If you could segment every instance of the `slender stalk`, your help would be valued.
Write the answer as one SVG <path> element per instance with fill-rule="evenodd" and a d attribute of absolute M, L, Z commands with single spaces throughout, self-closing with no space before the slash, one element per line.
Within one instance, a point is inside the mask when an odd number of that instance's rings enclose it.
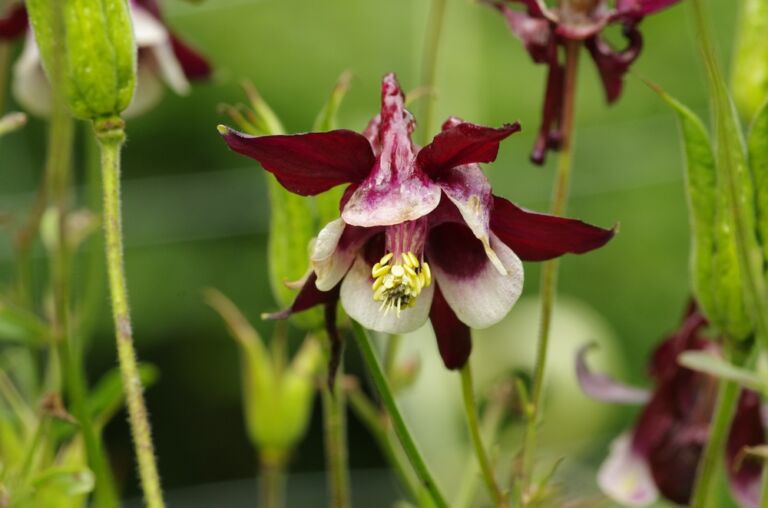
<path fill-rule="evenodd" d="M 538 420 L 541 410 L 543 387 L 548 351 L 551 322 L 557 283 L 559 262 L 556 258 L 543 264 L 540 287 L 541 309 L 537 350 L 529 412 L 526 425 L 522 454 L 522 469 L 520 473 L 521 490 L 524 497 L 529 488 L 534 468 L 534 458 L 537 441 Z M 554 215 L 562 215 L 566 210 L 570 185 L 574 134 L 573 129 L 576 87 L 580 44 L 574 41 L 566 43 L 565 73 L 563 111 L 561 127 L 562 133 L 562 142 L 559 155 L 557 172 L 550 211 Z"/>
<path fill-rule="evenodd" d="M 717 400 L 706 444 L 698 466 L 697 475 L 691 502 L 691 508 L 704 508 L 713 507 L 718 498 L 718 473 L 721 469 L 725 447 L 732 419 L 737 407 L 740 386 L 735 382 L 720 378 L 718 382 L 718 391 Z"/>
<path fill-rule="evenodd" d="M 334 508 L 346 508 L 351 506 L 349 472 L 347 449 L 346 424 L 346 400 L 344 392 L 340 388 L 339 380 L 343 374 L 343 366 L 340 365 L 336 375 L 333 393 L 326 382 L 321 382 L 321 396 L 323 409 L 324 431 L 326 457 L 329 473 L 330 506 Z"/>
<path fill-rule="evenodd" d="M 441 35 L 443 29 L 447 0 L 432 0 L 428 19 L 422 65 L 422 86 L 426 88 L 428 92 L 425 100 L 424 111 L 422 116 L 423 130 L 423 144 L 427 144 L 431 136 L 434 120 L 435 90 L 438 57 Z"/>
<path fill-rule="evenodd" d="M 496 480 L 494 471 L 483 442 L 479 425 L 477 404 L 475 398 L 473 382 L 470 363 L 467 362 L 460 371 L 463 398 L 466 416 L 472 442 L 476 457 L 481 469 L 482 475 L 490 496 L 494 501 L 495 505 L 500 508 L 508 508 L 508 502 L 505 495 L 500 489 Z"/>
<path fill-rule="evenodd" d="M 5 109 L 5 105 L 8 87 L 8 80 L 11 58 L 11 45 L 7 42 L 0 42 L 0 117 Z"/>
<path fill-rule="evenodd" d="M 381 365 L 375 354 L 367 332 L 360 324 L 352 322 L 356 342 L 381 399 L 382 404 L 389 414 L 395 431 L 419 479 L 430 495 L 437 508 L 447 508 L 448 505 L 433 476 L 415 442 L 399 410 Z"/>
<path fill-rule="evenodd" d="M 87 386 L 80 347 L 75 341 L 70 320 L 72 263 L 67 234 L 67 223 L 70 206 L 69 197 L 71 186 L 72 152 L 74 137 L 74 122 L 70 114 L 60 85 L 64 59 L 63 46 L 59 45 L 60 51 L 56 52 L 49 71 L 52 79 L 52 112 L 50 117 L 46 167 L 46 185 L 50 186 L 47 193 L 56 207 L 57 215 L 57 229 L 51 255 L 51 281 L 54 306 L 52 329 L 53 341 L 57 350 L 57 357 L 61 368 L 62 384 L 67 394 L 82 435 L 89 466 L 92 470 L 96 479 L 94 495 L 95 502 L 102 508 L 118 507 L 118 501 L 110 468 L 100 440 L 96 433 L 86 401 Z M 63 31 L 63 26 L 59 26 L 56 35 L 60 40 Z"/>
<path fill-rule="evenodd" d="M 398 334 L 394 334 L 389 336 L 387 341 L 383 359 L 383 366 L 387 378 L 391 380 L 396 367 L 397 355 L 400 346 L 402 342 L 402 335 Z"/>
<path fill-rule="evenodd" d="M 272 456 L 268 454 L 262 454 L 260 461 L 260 482 L 261 508 L 282 508 L 285 504 L 285 499 L 286 477 L 285 473 L 286 461 L 284 454 L 279 454 Z"/>
<path fill-rule="evenodd" d="M 402 449 L 395 443 L 388 424 L 379 410 L 361 391 L 357 386 L 349 391 L 348 395 L 351 408 L 360 421 L 365 425 L 376 441 L 380 449 L 395 472 L 400 482 L 408 491 L 416 503 L 421 497 L 421 489 L 412 472 Z"/>
<path fill-rule="evenodd" d="M 121 119 L 110 119 L 95 125 L 96 135 L 99 140 L 101 151 L 102 181 L 106 259 L 119 363 L 128 410 L 140 478 L 146 504 L 150 508 L 160 508 L 165 507 L 155 457 L 150 426 L 139 375 L 133 339 L 123 258 L 122 220 L 120 206 L 120 150 L 125 138 Z"/>

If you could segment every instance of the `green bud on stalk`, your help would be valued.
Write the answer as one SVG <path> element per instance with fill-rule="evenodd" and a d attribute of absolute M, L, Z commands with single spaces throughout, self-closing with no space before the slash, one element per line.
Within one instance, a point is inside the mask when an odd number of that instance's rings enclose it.
<path fill-rule="evenodd" d="M 27 0 L 27 8 L 46 72 L 51 81 L 58 79 L 62 80 L 64 95 L 73 115 L 79 118 L 89 120 L 118 116 L 131 102 L 135 90 L 136 48 L 129 8 L 127 0 Z"/>
<path fill-rule="evenodd" d="M 241 369 L 245 416 L 248 434 L 252 442 L 265 462 L 273 462 L 285 458 L 305 434 L 311 412 L 313 398 L 322 360 L 322 351 L 318 341 L 309 335 L 289 365 L 283 365 L 282 354 L 270 354 L 260 337 L 233 303 L 218 291 L 210 290 L 206 293 L 207 303 L 221 315 L 238 345 L 241 353 Z"/>
<path fill-rule="evenodd" d="M 768 0 L 742 0 L 742 6 L 737 33 L 731 80 L 734 99 L 741 115 L 747 120 L 751 120 L 768 98 L 768 35 Z"/>

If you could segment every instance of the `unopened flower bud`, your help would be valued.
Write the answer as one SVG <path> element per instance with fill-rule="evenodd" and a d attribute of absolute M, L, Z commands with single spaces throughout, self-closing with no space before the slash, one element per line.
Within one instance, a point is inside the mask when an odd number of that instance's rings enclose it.
<path fill-rule="evenodd" d="M 67 102 L 74 116 L 91 120 L 119 115 L 129 104 L 133 96 L 135 85 L 136 51 L 129 8 L 126 0 L 27 0 L 27 6 L 30 19 L 40 51 L 44 67 L 51 81 L 56 81 L 55 76 L 59 76 Z"/>

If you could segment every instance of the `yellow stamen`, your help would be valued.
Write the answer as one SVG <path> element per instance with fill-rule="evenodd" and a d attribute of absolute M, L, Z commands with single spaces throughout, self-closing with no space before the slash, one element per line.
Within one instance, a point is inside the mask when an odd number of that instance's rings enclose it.
<path fill-rule="evenodd" d="M 432 281 L 431 271 L 428 264 L 422 261 L 412 252 L 405 252 L 395 261 L 393 253 L 388 253 L 377 263 L 372 267 L 371 274 L 374 280 L 372 285 L 373 295 L 373 300 L 381 302 L 380 310 L 385 313 L 394 308 L 399 318 L 401 311 L 414 306 L 417 298 L 425 287 L 429 286 Z"/>

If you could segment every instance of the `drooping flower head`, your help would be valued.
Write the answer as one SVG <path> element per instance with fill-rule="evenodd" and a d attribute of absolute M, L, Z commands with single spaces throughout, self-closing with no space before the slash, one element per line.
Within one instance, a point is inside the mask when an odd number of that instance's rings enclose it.
<path fill-rule="evenodd" d="M 422 148 L 413 143 L 414 118 L 404 107 L 404 96 L 394 75 L 389 73 L 382 81 L 381 110 L 361 135 L 348 130 L 280 136 L 249 136 L 222 126 L 220 130 L 231 149 L 258 160 L 287 189 L 300 195 L 314 195 L 341 184 L 347 185 L 340 204 L 341 216 L 320 230 L 311 255 L 312 271 L 291 308 L 271 316 L 277 319 L 339 298 L 348 315 L 369 329 L 391 333 L 411 332 L 431 318 L 444 364 L 451 369 L 463 367 L 471 350 L 469 327 L 484 328 L 501 320 L 519 297 L 523 283 L 522 260 L 546 260 L 568 252 L 581 253 L 603 246 L 614 234 L 613 230 L 601 229 L 579 221 L 529 212 L 494 194 L 479 164 L 494 161 L 501 141 L 520 129 L 517 123 L 494 129 L 450 118 L 430 144 Z"/>
<path fill-rule="evenodd" d="M 614 103 L 621 94 L 624 75 L 640 53 L 643 41 L 638 25 L 644 17 L 671 5 L 680 0 L 616 0 L 614 8 L 610 6 L 608 0 L 561 0 L 556 8 L 548 8 L 542 0 L 484 0 L 503 14 L 511 30 L 524 44 L 534 62 L 548 66 L 548 74 L 540 128 L 531 156 L 533 163 L 542 164 L 548 150 L 558 150 L 561 140 L 562 105 L 565 92 L 564 71 L 559 49 L 569 41 L 583 41 L 598 69 L 608 103 Z M 611 23 L 618 23 L 622 25 L 626 46 L 618 51 L 600 33 Z M 512 9 L 513 4 L 521 4 L 525 10 Z"/>
<path fill-rule="evenodd" d="M 709 427 L 716 399 L 717 379 L 681 366 L 677 359 L 682 352 L 707 350 L 719 355 L 719 346 L 702 335 L 708 323 L 695 306 L 691 304 L 680 329 L 660 344 L 650 358 L 649 373 L 655 384 L 652 391 L 624 386 L 604 376 L 590 372 L 585 363 L 586 347 L 578 354 L 577 373 L 583 389 L 592 398 L 608 402 L 645 404 L 633 429 L 620 435 L 613 443 L 609 455 L 598 472 L 598 484 L 605 494 L 628 506 L 645 506 L 654 502 L 659 495 L 678 504 L 687 505 L 691 498 L 698 464 L 709 435 Z M 728 438 L 726 454 L 728 471 L 733 495 L 744 508 L 757 507 L 761 470 L 760 463 L 752 459 L 741 460 L 743 448 L 764 444 L 765 438 L 759 395 L 743 389 Z"/>
<path fill-rule="evenodd" d="M 157 104 L 164 92 L 164 84 L 180 95 L 188 93 L 190 80 L 204 79 L 210 76 L 211 68 L 206 59 L 172 33 L 164 22 L 156 0 L 130 0 L 130 7 L 138 52 L 137 69 L 137 89 L 133 101 L 124 114 L 128 118 L 145 112 Z M 32 32 L 28 26 L 26 12 L 22 4 L 18 3 L 11 6 L 6 17 L 0 19 L 0 39 L 16 37 L 26 33 L 24 48 L 14 66 L 12 87 L 15 98 L 27 111 L 40 116 L 48 116 L 51 106 L 50 88 L 42 66 L 40 54 Z"/>

